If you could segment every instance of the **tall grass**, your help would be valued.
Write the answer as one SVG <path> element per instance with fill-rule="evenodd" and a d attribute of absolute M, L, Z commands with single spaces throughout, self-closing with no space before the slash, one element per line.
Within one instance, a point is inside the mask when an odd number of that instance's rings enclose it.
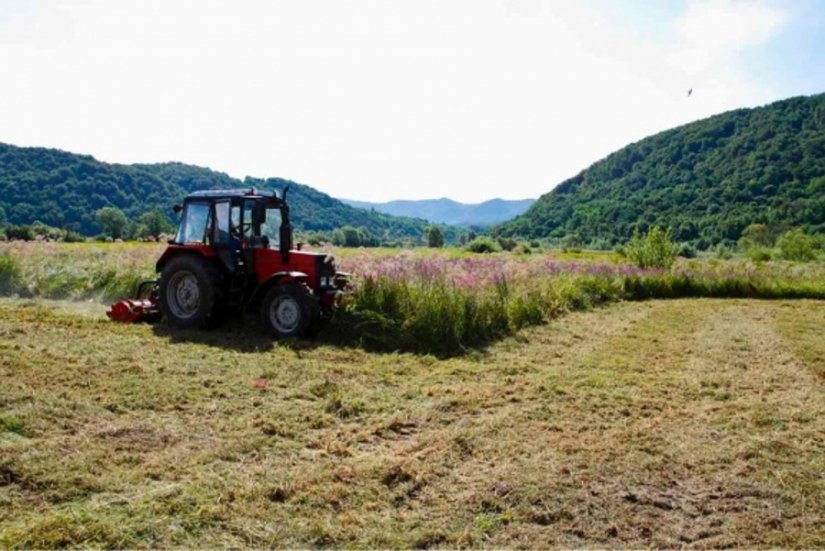
<path fill-rule="evenodd" d="M 616 301 L 687 297 L 802 298 L 825 299 L 825 265 L 774 261 L 681 259 L 668 270 L 616 264 L 597 257 L 563 261 L 552 255 L 464 255 L 423 253 L 379 254 L 348 251 L 340 262 L 342 270 L 354 273 L 354 286 L 329 328 L 327 336 L 376 348 L 450 355 L 483 345 L 527 327 L 542 324 L 566 313 Z M 109 301 L 132 295 L 139 280 L 153 278 L 154 264 L 164 245 L 114 244 L 36 244 L 10 243 L 0 245 L 0 294 Z"/>
<path fill-rule="evenodd" d="M 108 301 L 132 296 L 138 283 L 143 279 L 154 279 L 154 264 L 163 249 L 163 245 L 125 244 L 73 244 L 12 242 L 3 245 L 0 249 L 0 294 L 41 297 L 54 299 L 93 300 Z"/>
<path fill-rule="evenodd" d="M 368 277 L 362 280 L 347 301 L 341 316 L 343 325 L 350 328 L 350 335 L 370 346 L 385 349 L 397 349 L 439 354 L 452 354 L 513 334 L 521 328 L 542 324 L 569 311 L 587 309 L 599 304 L 620 300 L 625 295 L 621 278 L 569 274 L 556 276 L 528 285 L 524 282 L 503 279 L 490 286 L 474 289 L 464 288 L 439 278 L 432 281 L 408 281 L 385 277 Z"/>
<path fill-rule="evenodd" d="M 15 258 L 10 255 L 7 251 L 0 253 L 0 294 L 5 295 L 13 294 L 17 292 L 20 286 L 20 281 L 21 275 L 19 265 Z"/>
<path fill-rule="evenodd" d="M 584 310 L 600 304 L 626 300 L 690 297 L 753 298 L 806 298 L 825 299 L 825 266 L 787 263 L 755 264 L 749 261 L 680 261 L 671 270 L 647 269 L 595 263 L 557 262 L 551 257 L 530 260 L 473 258 L 456 260 L 401 255 L 377 258 L 364 256 L 351 260 L 349 269 L 362 275 L 356 279 L 355 288 L 341 317 L 352 336 L 371 346 L 440 354 L 454 354 L 514 333 L 524 327 L 542 324 L 569 311 Z"/>

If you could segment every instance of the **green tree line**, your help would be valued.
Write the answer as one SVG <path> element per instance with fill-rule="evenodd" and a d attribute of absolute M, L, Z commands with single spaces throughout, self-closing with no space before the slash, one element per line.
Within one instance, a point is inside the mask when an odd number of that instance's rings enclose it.
<path fill-rule="evenodd" d="M 22 227 L 37 224 L 84 236 L 107 235 L 115 237 L 126 237 L 153 234 L 159 225 L 177 224 L 170 206 L 181 201 L 185 195 L 195 190 L 255 187 L 265 191 L 280 190 L 290 184 L 289 198 L 293 225 L 298 232 L 333 232 L 346 226 L 361 228 L 380 243 L 407 239 L 417 243 L 423 242 L 424 230 L 428 223 L 420 219 L 394 216 L 352 207 L 311 187 L 279 178 L 240 180 L 206 168 L 177 163 L 123 165 L 100 162 L 90 156 L 43 148 L 31 148 L 0 144 L 0 226 Z M 456 239 L 456 230 L 447 226 L 440 226 L 448 239 Z M 122 216 L 129 221 L 121 230 Z"/>

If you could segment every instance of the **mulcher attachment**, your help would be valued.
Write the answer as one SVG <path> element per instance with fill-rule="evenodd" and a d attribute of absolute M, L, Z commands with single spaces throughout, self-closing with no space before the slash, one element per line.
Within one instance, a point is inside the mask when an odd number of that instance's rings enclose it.
<path fill-rule="evenodd" d="M 127 299 L 121 300 L 111 305 L 110 309 L 106 313 L 111 320 L 124 323 L 134 323 L 144 321 L 150 322 L 159 320 L 161 316 L 157 303 L 158 301 L 157 280 L 149 280 L 139 283 L 135 299 Z M 149 289 L 148 298 L 143 298 L 146 294 L 146 289 Z"/>

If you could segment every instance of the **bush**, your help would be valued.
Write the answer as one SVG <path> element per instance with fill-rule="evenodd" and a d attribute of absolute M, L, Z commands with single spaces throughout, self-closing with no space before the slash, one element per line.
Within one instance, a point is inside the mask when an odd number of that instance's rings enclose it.
<path fill-rule="evenodd" d="M 20 290 L 21 282 L 21 272 L 19 266 L 13 257 L 7 251 L 0 254 L 0 295 L 10 295 L 16 293 Z"/>
<path fill-rule="evenodd" d="M 148 227 L 145 224 L 139 223 L 132 227 L 129 233 L 134 238 L 138 240 L 142 240 L 146 239 L 150 237 L 157 237 L 152 235 Z"/>
<path fill-rule="evenodd" d="M 6 230 L 6 234 L 9 239 L 14 239 L 19 240 L 30 241 L 34 239 L 34 234 L 32 230 L 29 226 L 23 225 L 17 226 L 9 226 Z"/>
<path fill-rule="evenodd" d="M 608 239 L 604 238 L 594 238 L 588 246 L 589 250 L 603 251 L 607 251 L 612 250 L 613 246 L 612 242 Z"/>
<path fill-rule="evenodd" d="M 561 247 L 564 252 L 580 252 L 583 246 L 582 241 L 579 235 L 574 233 L 566 235 L 561 241 Z"/>
<path fill-rule="evenodd" d="M 672 242 L 670 229 L 663 230 L 657 226 L 641 237 L 637 229 L 626 247 L 626 256 L 637 266 L 643 268 L 656 268 L 669 269 L 675 260 L 677 251 L 675 246 Z"/>
<path fill-rule="evenodd" d="M 330 236 L 320 232 L 313 232 L 306 235 L 305 239 L 307 243 L 313 246 L 320 246 L 323 244 L 331 241 Z"/>
<path fill-rule="evenodd" d="M 64 234 L 62 239 L 64 242 L 71 243 L 82 242 L 87 239 L 82 235 L 77 232 L 70 230 L 66 230 L 65 234 Z"/>
<path fill-rule="evenodd" d="M 715 254 L 717 258 L 725 260 L 733 257 L 734 252 L 732 248 L 724 243 L 719 243 L 715 248 Z"/>
<path fill-rule="evenodd" d="M 30 227 L 32 232 L 36 238 L 41 237 L 44 239 L 52 241 L 57 241 L 62 240 L 65 236 L 65 231 L 55 227 L 50 226 L 36 220 Z"/>
<path fill-rule="evenodd" d="M 518 245 L 513 249 L 513 253 L 520 254 L 531 254 L 532 250 L 530 246 L 526 243 L 522 243 Z"/>
<path fill-rule="evenodd" d="M 774 239 L 774 235 L 770 228 L 764 224 L 749 224 L 743 231 L 739 240 L 739 244 L 745 249 L 756 247 L 761 248 L 769 248 L 773 246 Z"/>
<path fill-rule="evenodd" d="M 351 247 L 376 247 L 380 245 L 379 239 L 374 235 L 365 227 L 357 228 L 350 226 L 345 226 L 335 230 L 332 235 L 332 243 L 338 246 Z"/>
<path fill-rule="evenodd" d="M 782 235 L 778 241 L 778 246 L 784 259 L 803 262 L 815 260 L 817 256 L 817 243 L 815 238 L 804 233 L 802 229 L 799 228 L 789 231 Z"/>
<path fill-rule="evenodd" d="M 690 259 L 697 257 L 697 252 L 694 246 L 688 243 L 682 243 L 678 248 L 677 256 L 680 257 Z"/>
<path fill-rule="evenodd" d="M 482 236 L 474 239 L 466 245 L 466 250 L 470 252 L 479 253 L 490 253 L 499 251 L 499 245 L 489 237 Z"/>
<path fill-rule="evenodd" d="M 517 242 L 515 239 L 508 237 L 498 237 L 497 241 L 502 250 L 509 251 L 513 250 L 517 246 Z"/>
<path fill-rule="evenodd" d="M 747 249 L 744 254 L 747 257 L 754 261 L 761 262 L 768 261 L 773 258 L 773 250 L 767 247 L 759 247 L 755 246 Z"/>

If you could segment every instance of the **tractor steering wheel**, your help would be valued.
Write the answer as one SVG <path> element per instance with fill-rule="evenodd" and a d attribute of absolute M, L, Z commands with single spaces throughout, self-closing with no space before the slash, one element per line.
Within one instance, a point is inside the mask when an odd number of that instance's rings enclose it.
<path fill-rule="evenodd" d="M 233 237 L 240 239 L 243 235 L 248 233 L 252 225 L 250 221 L 239 226 L 232 226 L 232 233 Z"/>

